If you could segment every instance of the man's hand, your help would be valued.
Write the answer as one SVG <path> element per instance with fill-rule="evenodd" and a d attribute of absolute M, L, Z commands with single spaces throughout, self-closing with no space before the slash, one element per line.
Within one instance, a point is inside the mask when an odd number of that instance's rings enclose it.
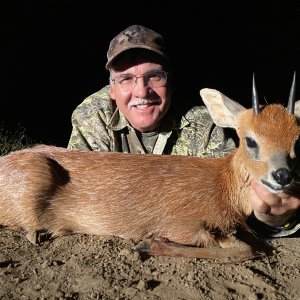
<path fill-rule="evenodd" d="M 278 194 L 273 194 L 268 190 L 258 183 L 253 180 L 251 183 L 251 187 L 248 194 L 248 198 L 254 211 L 254 214 L 257 219 L 270 226 L 275 227 L 281 226 L 286 223 L 300 206 L 300 199 L 290 195 L 282 193 Z"/>

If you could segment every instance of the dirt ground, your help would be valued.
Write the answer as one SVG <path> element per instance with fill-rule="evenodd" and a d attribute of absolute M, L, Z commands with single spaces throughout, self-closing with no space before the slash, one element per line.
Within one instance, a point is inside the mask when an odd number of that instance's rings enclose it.
<path fill-rule="evenodd" d="M 72 235 L 60 237 L 52 241 L 46 241 L 43 245 L 36 246 L 28 242 L 23 233 L 6 229 L 0 229 L 0 299 L 154 299 L 163 299 L 168 300 L 181 299 L 253 299 L 300 299 L 300 238 L 289 238 L 275 239 L 271 242 L 275 250 L 271 256 L 265 256 L 255 259 L 240 261 L 236 259 L 224 259 L 220 260 L 188 258 L 154 257 L 146 258 L 134 250 L 135 242 L 131 240 L 125 240 L 115 237 L 107 237 L 80 235 Z"/>

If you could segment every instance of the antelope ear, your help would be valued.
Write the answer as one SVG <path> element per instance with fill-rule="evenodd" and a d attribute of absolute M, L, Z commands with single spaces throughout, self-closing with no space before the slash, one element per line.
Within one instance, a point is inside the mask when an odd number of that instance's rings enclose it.
<path fill-rule="evenodd" d="M 217 90 L 213 89 L 205 88 L 200 90 L 200 94 L 214 122 L 217 126 L 224 127 L 236 128 L 236 122 L 238 114 L 246 109 L 237 102 L 227 97 Z"/>
<path fill-rule="evenodd" d="M 295 108 L 294 113 L 298 119 L 299 117 L 300 119 L 300 100 L 297 100 L 295 103 Z"/>

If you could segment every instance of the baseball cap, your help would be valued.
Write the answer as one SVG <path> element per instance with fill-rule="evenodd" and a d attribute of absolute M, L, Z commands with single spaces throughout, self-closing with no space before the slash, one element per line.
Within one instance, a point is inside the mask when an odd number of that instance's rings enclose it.
<path fill-rule="evenodd" d="M 140 25 L 132 25 L 127 28 L 119 33 L 116 37 L 111 40 L 107 54 L 107 58 L 106 69 L 110 69 L 113 61 L 118 55 L 127 50 L 135 48 L 147 49 L 156 53 L 160 55 L 168 61 L 168 57 L 166 53 L 163 36 L 158 33 L 150 29 Z"/>

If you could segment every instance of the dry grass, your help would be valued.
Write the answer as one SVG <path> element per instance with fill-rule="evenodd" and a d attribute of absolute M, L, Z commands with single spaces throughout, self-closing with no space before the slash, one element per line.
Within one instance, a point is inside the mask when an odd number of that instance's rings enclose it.
<path fill-rule="evenodd" d="M 7 154 L 12 151 L 19 150 L 24 148 L 29 147 L 37 143 L 37 142 L 32 139 L 27 133 L 25 128 L 22 125 L 18 124 L 14 126 L 9 126 L 6 124 L 2 123 L 0 123 L 0 156 Z"/>

